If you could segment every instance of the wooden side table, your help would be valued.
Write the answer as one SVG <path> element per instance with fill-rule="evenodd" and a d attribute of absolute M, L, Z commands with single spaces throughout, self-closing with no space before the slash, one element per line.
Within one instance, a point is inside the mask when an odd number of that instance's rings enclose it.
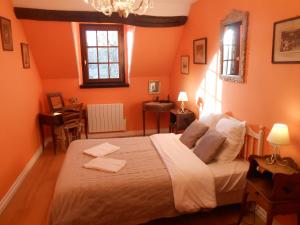
<path fill-rule="evenodd" d="M 195 119 L 195 115 L 192 111 L 185 109 L 185 111 L 181 113 L 179 109 L 172 109 L 170 112 L 170 123 L 169 128 L 170 132 L 174 132 L 177 133 L 182 130 L 186 129 Z"/>
<path fill-rule="evenodd" d="M 164 100 L 160 101 L 154 102 L 153 101 L 149 101 L 143 102 L 143 112 L 142 110 L 143 116 L 143 134 L 145 137 L 146 130 L 145 126 L 146 116 L 146 112 L 154 112 L 156 113 L 157 125 L 157 133 L 160 133 L 160 113 L 162 113 L 169 112 L 175 105 L 175 103 L 170 101 Z"/>
<path fill-rule="evenodd" d="M 240 224 L 245 213 L 246 212 L 247 200 L 254 201 L 264 209 L 267 211 L 267 218 L 266 225 L 271 225 L 273 220 L 273 216 L 280 214 L 287 214 L 298 213 L 298 225 L 300 225 L 300 172 L 297 166 L 291 158 L 282 159 L 281 161 L 271 165 L 266 162 L 266 156 L 262 157 L 256 156 L 250 156 L 250 167 L 247 176 L 247 180 L 242 203 L 241 213 L 238 222 Z"/>

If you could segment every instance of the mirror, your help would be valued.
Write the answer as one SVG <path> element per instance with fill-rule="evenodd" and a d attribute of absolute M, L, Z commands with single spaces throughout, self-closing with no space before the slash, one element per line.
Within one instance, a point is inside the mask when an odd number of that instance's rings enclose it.
<path fill-rule="evenodd" d="M 236 10 L 232 10 L 230 14 L 223 20 L 221 21 L 220 50 L 220 77 L 222 80 L 242 83 L 244 80 L 245 63 L 246 55 L 246 42 L 247 38 L 248 18 L 248 12 L 245 12 Z"/>

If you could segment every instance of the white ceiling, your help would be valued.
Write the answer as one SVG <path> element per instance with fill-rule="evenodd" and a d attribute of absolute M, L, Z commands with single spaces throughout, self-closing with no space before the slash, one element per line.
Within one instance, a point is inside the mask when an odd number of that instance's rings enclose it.
<path fill-rule="evenodd" d="M 84 0 L 13 0 L 14 7 L 34 8 L 41 9 L 56 10 L 79 11 L 95 11 L 92 7 L 85 3 Z M 147 15 L 158 16 L 188 16 L 191 4 L 198 0 L 153 0 L 153 8 L 147 11 Z"/>

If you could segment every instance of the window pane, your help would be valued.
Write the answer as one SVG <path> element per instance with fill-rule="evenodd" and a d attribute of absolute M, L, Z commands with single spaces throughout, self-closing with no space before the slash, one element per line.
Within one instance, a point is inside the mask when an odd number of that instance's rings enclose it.
<path fill-rule="evenodd" d="M 88 48 L 88 62 L 91 63 L 97 63 L 97 48 Z"/>
<path fill-rule="evenodd" d="M 109 46 L 118 46 L 118 31 L 108 31 L 108 34 Z"/>
<path fill-rule="evenodd" d="M 87 43 L 88 46 L 96 46 L 96 31 L 86 31 L 86 35 Z"/>
<path fill-rule="evenodd" d="M 112 62 L 117 62 L 119 61 L 118 56 L 118 48 L 109 48 L 109 61 Z"/>
<path fill-rule="evenodd" d="M 98 46 L 107 46 L 107 31 L 97 31 L 97 34 Z"/>
<path fill-rule="evenodd" d="M 99 56 L 98 61 L 100 62 L 104 62 L 104 63 L 108 62 L 108 49 L 106 48 L 98 48 L 98 58 Z"/>
<path fill-rule="evenodd" d="M 97 64 L 88 64 L 89 72 L 89 79 L 98 79 L 98 69 Z"/>
<path fill-rule="evenodd" d="M 108 64 L 99 64 L 100 79 L 107 79 L 109 78 L 108 69 Z"/>
<path fill-rule="evenodd" d="M 119 65 L 117 64 L 110 64 L 110 78 L 119 78 Z"/>

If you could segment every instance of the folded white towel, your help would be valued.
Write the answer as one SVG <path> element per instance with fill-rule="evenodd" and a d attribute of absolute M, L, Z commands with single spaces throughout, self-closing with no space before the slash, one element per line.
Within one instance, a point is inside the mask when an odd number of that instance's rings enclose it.
<path fill-rule="evenodd" d="M 121 148 L 120 147 L 113 145 L 107 142 L 106 142 L 99 145 L 94 146 L 83 151 L 83 153 L 96 157 L 102 157 L 114 152 Z"/>
<path fill-rule="evenodd" d="M 121 160 L 109 158 L 96 158 L 83 165 L 84 168 L 93 169 L 109 172 L 113 172 L 115 173 L 122 169 L 126 164 L 126 160 Z"/>

